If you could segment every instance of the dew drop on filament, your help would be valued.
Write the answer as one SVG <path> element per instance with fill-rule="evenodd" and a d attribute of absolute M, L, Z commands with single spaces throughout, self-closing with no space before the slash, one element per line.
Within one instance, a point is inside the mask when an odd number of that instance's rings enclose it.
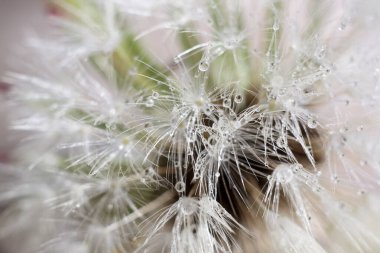
<path fill-rule="evenodd" d="M 236 95 L 235 96 L 235 100 L 234 98 L 235 103 L 239 103 L 238 104 L 242 102 L 243 100 L 243 99 L 242 95 L 238 94 Z"/>
<path fill-rule="evenodd" d="M 145 102 L 145 106 L 149 108 L 154 106 L 154 100 L 151 98 L 147 99 L 147 101 Z"/>
<path fill-rule="evenodd" d="M 203 60 L 201 61 L 200 62 L 198 67 L 199 71 L 203 72 L 207 71 L 209 67 L 209 63 L 207 61 Z"/>
<path fill-rule="evenodd" d="M 152 98 L 154 99 L 158 99 L 159 95 L 159 93 L 155 91 L 152 93 Z"/>
<path fill-rule="evenodd" d="M 210 116 L 212 112 L 212 109 L 210 105 L 207 105 L 204 109 L 204 113 L 208 116 Z"/>
<path fill-rule="evenodd" d="M 175 64 L 177 64 L 181 61 L 181 57 L 176 56 L 176 58 L 175 56 L 173 60 Z"/>
<path fill-rule="evenodd" d="M 286 145 L 286 141 L 284 136 L 280 136 L 277 140 L 276 143 L 279 148 L 284 148 Z"/>
<path fill-rule="evenodd" d="M 185 197 L 184 197 L 181 202 L 181 207 L 180 209 L 184 215 L 192 215 L 197 209 L 197 207 L 192 199 Z"/>
<path fill-rule="evenodd" d="M 293 172 L 292 167 L 286 164 L 280 164 L 275 168 L 276 178 L 279 182 L 283 183 L 287 183 L 291 182 L 294 176 Z"/>
<path fill-rule="evenodd" d="M 309 118 L 307 122 L 307 126 L 310 128 L 312 128 L 312 129 L 317 127 L 317 121 L 313 118 Z"/>
<path fill-rule="evenodd" d="M 223 100 L 223 106 L 226 107 L 230 107 L 231 105 L 231 99 L 227 98 Z"/>
<path fill-rule="evenodd" d="M 182 181 L 178 181 L 175 185 L 175 190 L 179 193 L 181 193 L 185 191 L 186 186 L 184 182 Z"/>
<path fill-rule="evenodd" d="M 272 27 L 273 31 L 278 31 L 280 27 L 279 23 L 278 22 L 277 20 L 273 25 Z"/>

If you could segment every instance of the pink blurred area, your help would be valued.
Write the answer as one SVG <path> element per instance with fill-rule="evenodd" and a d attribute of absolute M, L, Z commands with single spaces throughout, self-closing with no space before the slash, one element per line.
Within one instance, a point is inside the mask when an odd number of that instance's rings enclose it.
<path fill-rule="evenodd" d="M 0 0 L 0 162 L 8 162 L 12 147 L 15 145 L 9 137 L 8 123 L 7 118 L 11 112 L 5 107 L 7 93 L 10 89 L 9 85 L 1 81 L 1 77 L 5 75 L 7 71 L 13 70 L 20 71 L 17 66 L 14 55 L 17 55 L 20 48 L 21 43 L 27 34 L 37 27 L 43 27 L 42 19 L 45 10 L 43 0 Z"/>
<path fill-rule="evenodd" d="M 44 11 L 44 4 L 43 0 L 0 0 L 0 75 L 2 75 L 9 69 L 12 64 L 12 55 L 16 54 L 17 49 L 20 45 L 20 41 L 22 41 L 26 34 L 36 27 L 42 26 L 42 19 Z"/>

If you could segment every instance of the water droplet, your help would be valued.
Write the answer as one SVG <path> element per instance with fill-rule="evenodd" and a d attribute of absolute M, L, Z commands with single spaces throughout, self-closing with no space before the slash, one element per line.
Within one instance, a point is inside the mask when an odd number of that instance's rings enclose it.
<path fill-rule="evenodd" d="M 273 31 L 278 31 L 280 27 L 279 22 L 277 21 L 275 21 L 272 27 Z"/>
<path fill-rule="evenodd" d="M 197 136 L 196 133 L 197 132 L 192 132 L 188 133 L 187 137 L 187 141 L 190 143 L 191 143 L 195 141 Z M 193 153 L 192 150 L 193 149 L 188 149 L 188 152 L 186 153 L 191 154 Z"/>
<path fill-rule="evenodd" d="M 205 106 L 204 111 L 205 115 L 209 116 L 210 114 L 211 116 L 212 111 L 212 107 L 210 105 L 206 105 L 206 108 Z"/>
<path fill-rule="evenodd" d="M 184 192 L 186 187 L 185 183 L 182 181 L 178 181 L 175 185 L 175 190 L 180 193 Z"/>
<path fill-rule="evenodd" d="M 159 97 L 159 93 L 155 91 L 153 91 L 152 96 L 153 99 L 158 99 Z"/>
<path fill-rule="evenodd" d="M 220 177 L 220 173 L 218 172 L 216 172 L 215 175 L 216 177 Z"/>
<path fill-rule="evenodd" d="M 155 106 L 154 105 L 154 100 L 152 98 L 148 98 L 145 103 L 145 106 L 150 108 L 151 107 Z"/>
<path fill-rule="evenodd" d="M 311 188 L 312 186 L 312 191 L 314 192 L 318 192 L 316 193 L 321 192 L 322 189 L 321 186 L 317 185 L 312 185 Z"/>
<path fill-rule="evenodd" d="M 239 44 L 239 43 L 238 39 L 230 39 L 228 40 L 224 43 L 224 47 L 229 50 L 236 48 Z"/>
<path fill-rule="evenodd" d="M 198 67 L 199 71 L 204 72 L 208 70 L 209 66 L 209 62 L 208 62 L 204 60 L 200 61 L 200 62 Z"/>
<path fill-rule="evenodd" d="M 317 122 L 314 118 L 310 117 L 307 122 L 307 126 L 310 128 L 312 128 L 312 129 L 317 127 Z"/>
<path fill-rule="evenodd" d="M 222 216 L 224 216 L 226 213 L 226 211 L 223 207 L 219 206 L 221 207 L 217 208 L 218 213 Z"/>
<path fill-rule="evenodd" d="M 277 140 L 276 143 L 279 148 L 284 148 L 286 145 L 286 140 L 284 136 L 280 136 Z"/>
<path fill-rule="evenodd" d="M 197 207 L 192 199 L 186 197 L 181 200 L 181 212 L 185 215 L 192 215 L 197 209 Z"/>
<path fill-rule="evenodd" d="M 227 98 L 223 100 L 223 106 L 226 107 L 230 107 L 231 105 L 231 99 Z"/>
<path fill-rule="evenodd" d="M 290 108 L 292 108 L 296 106 L 296 101 L 293 99 L 288 99 L 285 103 L 285 107 Z"/>
<path fill-rule="evenodd" d="M 360 132 L 364 130 L 364 126 L 362 125 L 361 125 L 357 127 L 357 131 Z"/>
<path fill-rule="evenodd" d="M 236 95 L 235 96 L 234 100 L 236 104 L 237 102 L 238 104 L 242 102 L 243 100 L 243 96 L 239 94 L 238 94 Z"/>
<path fill-rule="evenodd" d="M 214 146 L 217 142 L 218 137 L 215 135 L 211 135 L 208 139 L 207 141 L 210 146 Z"/>
<path fill-rule="evenodd" d="M 292 167 L 293 172 L 296 173 L 298 173 L 301 169 L 302 171 L 303 166 L 300 164 L 294 164 Z"/>
<path fill-rule="evenodd" d="M 333 182 L 336 184 L 340 182 L 340 178 L 336 175 L 335 174 L 332 178 Z"/>
<path fill-rule="evenodd" d="M 279 182 L 284 183 L 288 183 L 293 180 L 294 175 L 291 166 L 290 166 L 286 164 L 279 164 L 275 169 L 276 178 Z"/>
<path fill-rule="evenodd" d="M 174 56 L 173 62 L 174 60 L 174 64 L 175 62 L 176 64 L 180 62 L 181 61 L 181 57 L 177 56 L 175 58 Z"/>
<path fill-rule="evenodd" d="M 296 215 L 301 217 L 305 217 L 306 213 L 304 209 L 297 208 L 296 213 Z"/>
<path fill-rule="evenodd" d="M 314 55 L 319 59 L 324 58 L 326 55 L 326 47 L 324 46 L 320 46 L 317 50 L 316 54 Z"/>
<path fill-rule="evenodd" d="M 155 169 L 151 166 L 145 170 L 145 175 L 148 176 L 153 177 L 155 174 Z"/>

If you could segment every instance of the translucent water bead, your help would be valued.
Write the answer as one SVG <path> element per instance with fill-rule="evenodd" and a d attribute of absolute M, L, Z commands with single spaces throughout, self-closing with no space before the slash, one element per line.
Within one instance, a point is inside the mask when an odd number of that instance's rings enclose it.
<path fill-rule="evenodd" d="M 285 136 L 280 136 L 276 141 L 276 143 L 279 148 L 283 148 L 286 147 L 286 140 Z"/>
<path fill-rule="evenodd" d="M 158 92 L 154 91 L 152 93 L 152 99 L 158 99 L 160 94 Z"/>
<path fill-rule="evenodd" d="M 155 103 L 153 99 L 151 97 L 147 99 L 145 103 L 145 106 L 149 108 L 154 106 L 154 102 Z"/>
<path fill-rule="evenodd" d="M 223 106 L 226 107 L 231 107 L 231 99 L 227 98 L 223 100 Z"/>
<path fill-rule="evenodd" d="M 186 186 L 184 182 L 182 181 L 178 181 L 175 185 L 175 190 L 179 193 L 181 193 L 185 191 Z"/>
<path fill-rule="evenodd" d="M 276 167 L 274 173 L 275 180 L 281 183 L 287 183 L 291 182 L 294 177 L 292 166 L 288 164 L 281 164 Z"/>
<path fill-rule="evenodd" d="M 278 31 L 280 27 L 279 23 L 276 21 L 273 25 L 272 27 L 273 31 Z"/>
<path fill-rule="evenodd" d="M 307 122 L 307 126 L 310 128 L 316 128 L 317 126 L 317 122 L 314 118 L 310 117 Z"/>
<path fill-rule="evenodd" d="M 234 99 L 235 103 L 239 103 L 238 104 L 242 102 L 243 100 L 243 96 L 241 94 L 237 94 L 237 96 L 236 94 Z"/>
<path fill-rule="evenodd" d="M 185 215 L 191 215 L 196 212 L 198 208 L 197 207 L 197 201 L 191 198 L 187 197 L 182 197 L 180 200 L 180 208 L 181 212 Z"/>
<path fill-rule="evenodd" d="M 208 70 L 209 66 L 209 62 L 204 60 L 203 60 L 199 62 L 199 66 L 198 67 L 199 71 L 204 72 Z"/>

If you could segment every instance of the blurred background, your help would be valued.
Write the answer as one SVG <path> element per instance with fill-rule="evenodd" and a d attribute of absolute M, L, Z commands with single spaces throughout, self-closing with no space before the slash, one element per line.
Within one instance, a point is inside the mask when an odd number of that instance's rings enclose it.
<path fill-rule="evenodd" d="M 2 75 L 12 64 L 12 55 L 18 52 L 19 43 L 26 34 L 37 27 L 42 27 L 42 19 L 44 11 L 44 5 L 42 0 L 0 0 L 0 29 L 1 33 L 0 38 L 0 74 Z"/>
<path fill-rule="evenodd" d="M 6 93 L 8 89 L 7 84 L 1 82 L 1 78 L 8 70 L 20 70 L 17 63 L 20 59 L 15 60 L 22 49 L 21 44 L 27 34 L 32 33 L 38 29 L 42 29 L 44 25 L 42 21 L 45 10 L 44 4 L 42 0 L 0 0 L 0 162 L 6 162 L 8 159 L 9 153 L 12 149 L 12 142 L 7 134 L 7 115 L 9 114 L 4 107 Z"/>

